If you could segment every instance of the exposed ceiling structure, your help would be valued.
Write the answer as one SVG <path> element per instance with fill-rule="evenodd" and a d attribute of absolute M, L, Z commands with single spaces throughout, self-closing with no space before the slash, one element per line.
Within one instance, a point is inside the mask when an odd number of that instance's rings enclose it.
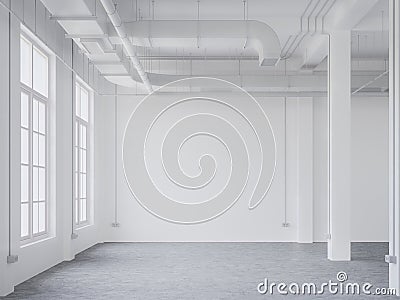
<path fill-rule="evenodd" d="M 333 30 L 352 30 L 353 92 L 381 92 L 387 89 L 386 63 L 388 52 L 388 14 L 387 1 L 381 0 L 195 0 L 191 1 L 183 0 L 68 0 L 41 0 L 67 33 L 65 37 L 73 39 L 105 78 L 118 85 L 129 87 L 145 92 L 174 80 L 191 76 L 211 76 L 229 80 L 253 92 L 264 91 L 326 92 L 326 78 L 327 34 Z"/>

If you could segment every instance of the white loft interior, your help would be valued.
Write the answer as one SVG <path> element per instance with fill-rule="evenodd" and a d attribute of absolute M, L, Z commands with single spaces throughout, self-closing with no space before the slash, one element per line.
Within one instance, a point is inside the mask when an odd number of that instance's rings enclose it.
<path fill-rule="evenodd" d="M 185 299 L 192 295 L 184 287 L 185 269 L 198 280 L 192 287 L 200 299 L 256 297 L 258 283 L 268 276 L 275 280 L 292 281 L 332 279 L 340 271 L 346 271 L 352 280 L 363 281 L 366 273 L 374 273 L 372 285 L 400 290 L 399 246 L 400 194 L 400 145 L 399 80 L 400 4 L 393 0 L 0 0 L 0 136 L 3 143 L 0 150 L 0 295 L 10 299 L 62 299 L 66 298 L 111 299 Z M 149 287 L 148 279 L 152 277 L 164 292 Z M 214 286 L 205 283 L 210 276 L 217 278 Z M 102 269 L 113 279 L 101 286 L 106 279 Z M 224 285 L 231 285 L 233 290 L 222 290 Z M 77 283 L 69 282 L 70 276 L 75 276 Z M 123 270 L 113 269 L 110 261 Z M 305 272 L 315 276 L 302 277 Z"/>

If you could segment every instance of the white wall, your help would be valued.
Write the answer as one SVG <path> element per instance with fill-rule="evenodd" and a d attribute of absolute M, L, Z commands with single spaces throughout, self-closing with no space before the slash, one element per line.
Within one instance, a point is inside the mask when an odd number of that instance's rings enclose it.
<path fill-rule="evenodd" d="M 107 126 L 102 125 L 104 146 L 101 151 L 106 163 L 103 171 L 108 173 L 103 182 L 108 186 L 101 186 L 105 195 L 104 239 L 108 241 L 296 241 L 300 242 L 315 241 L 326 241 L 327 226 L 326 177 L 327 156 L 326 99 L 322 98 L 287 98 L 286 129 L 286 139 L 284 134 L 284 97 L 263 97 L 257 99 L 270 118 L 275 131 L 278 148 L 277 178 L 272 187 L 271 193 L 261 205 L 253 211 L 248 211 L 246 204 L 248 199 L 242 199 L 230 210 L 223 215 L 209 222 L 195 225 L 177 225 L 158 219 L 141 207 L 133 197 L 127 185 L 122 168 L 121 147 L 123 133 L 129 116 L 143 96 L 126 95 L 117 97 L 117 143 L 115 143 L 114 126 L 115 119 L 114 110 L 115 106 L 112 98 L 103 101 L 103 113 Z M 385 140 L 387 133 L 387 100 L 383 98 L 363 98 L 355 97 L 352 101 L 352 170 L 352 241 L 387 241 L 387 205 L 386 201 L 387 177 L 386 171 L 387 147 Z M 285 192 L 287 199 L 287 220 L 290 224 L 288 228 L 282 227 L 285 213 Z M 115 150 L 117 154 L 117 165 L 116 198 L 115 193 L 114 168 Z M 115 220 L 115 198 L 117 202 L 117 221 L 121 225 L 117 228 L 110 226 Z M 365 186 L 373 186 L 373 192 L 365 190 Z M 285 139 L 286 143 L 286 161 L 285 158 Z"/>
<path fill-rule="evenodd" d="M 388 221 L 389 217 L 388 198 L 388 99 L 375 97 L 364 98 L 354 97 L 352 101 L 352 181 L 352 201 L 351 205 L 352 219 L 352 241 L 388 241 Z"/>
<path fill-rule="evenodd" d="M 308 220 L 312 212 L 312 155 L 312 135 L 300 141 L 297 137 L 299 132 L 309 132 L 312 121 L 312 103 L 310 99 L 287 98 L 286 139 L 285 135 L 284 97 L 263 97 L 257 99 L 260 104 L 269 117 L 273 127 L 277 144 L 277 172 L 269 194 L 260 206 L 250 212 L 247 206 L 249 195 L 244 194 L 234 206 L 223 215 L 211 221 L 195 225 L 183 225 L 175 224 L 161 220 L 148 212 L 134 199 L 128 187 L 123 173 L 121 151 L 122 137 L 129 116 L 143 96 L 126 95 L 117 97 L 117 143 L 113 142 L 115 138 L 114 125 L 115 119 L 113 99 L 103 100 L 104 110 L 102 115 L 107 125 L 96 129 L 103 132 L 103 139 L 105 143 L 101 151 L 105 162 L 104 169 L 104 184 L 100 193 L 106 193 L 105 200 L 105 241 L 306 241 L 313 240 L 313 227 L 312 222 L 304 222 L 300 227 L 297 219 Z M 115 207 L 114 156 L 116 150 L 117 156 L 117 220 L 120 224 L 120 228 L 114 228 L 110 225 L 115 221 Z M 307 181 L 306 176 L 311 177 L 303 186 L 303 190 L 298 186 L 299 168 L 305 170 L 302 179 Z M 286 197 L 286 216 L 289 227 L 281 226 L 285 221 L 285 195 Z M 285 160 L 285 140 L 287 141 L 286 150 L 289 159 Z M 304 160 L 304 166 L 298 165 L 298 159 Z M 302 211 L 297 208 L 311 207 Z M 303 106 L 307 107 L 308 111 L 304 112 Z M 285 171 L 287 182 L 285 186 Z M 299 198 L 299 193 L 304 196 Z M 301 147 L 301 152 L 297 151 Z"/>
<path fill-rule="evenodd" d="M 12 289 L 10 285 L 5 279 L 10 269 L 6 262 L 6 258 L 8 254 L 9 242 L 8 236 L 9 222 L 9 202 L 7 201 L 9 197 L 9 112 L 9 72 L 8 59 L 9 55 L 8 38 L 8 14 L 5 10 L 0 8 L 0 36 L 5 42 L 0 43 L 0 126 L 0 137 L 3 142 L 0 148 L 0 231 L 0 257 L 3 259 L 0 259 L 0 295 L 4 295 Z"/>
<path fill-rule="evenodd" d="M 0 188 L 2 195 L 0 202 L 0 297 L 13 291 L 14 286 L 60 262 L 74 258 L 75 254 L 101 241 L 101 237 L 99 229 L 100 209 L 94 209 L 94 221 L 92 225 L 75 231 L 78 235 L 77 239 L 71 240 L 72 226 L 72 107 L 74 82 L 72 69 L 97 92 L 103 93 L 113 90 L 113 86 L 100 77 L 98 73 L 79 52 L 71 40 L 66 40 L 64 36 L 65 32 L 55 21 L 48 20 L 49 13 L 38 0 L 36 4 L 34 0 L 15 0 L 11 1 L 3 1 L 7 7 L 11 7 L 11 46 L 8 41 L 9 23 L 9 11 L 0 5 L 0 83 L 1 139 L 3 143 L 0 153 L 1 170 L 0 177 Z M 20 138 L 19 134 L 20 96 L 19 71 L 19 45 L 20 21 L 55 54 L 53 58 L 55 73 L 51 74 L 53 97 L 50 108 L 54 122 L 50 127 L 51 143 L 55 152 L 50 167 L 53 171 L 51 178 L 55 181 L 52 187 L 53 193 L 49 203 L 57 215 L 53 222 L 50 238 L 24 247 L 20 243 L 20 209 L 19 202 Z M 18 255 L 19 259 L 18 263 L 6 264 L 6 258 L 9 254 Z M 9 74 L 9 61 L 11 65 L 11 90 L 8 84 Z M 103 98 L 95 93 L 95 100 Z M 8 154 L 8 145 L 10 141 L 10 158 Z M 9 207 L 9 193 L 11 198 L 11 207 Z M 11 54 L 11 60 L 8 55 L 10 48 Z M 95 207 L 99 206 L 95 198 Z M 9 220 L 9 208 L 11 213 Z M 10 179 L 10 190 L 8 183 Z"/>
<path fill-rule="evenodd" d="M 313 192 L 314 208 L 313 212 L 314 222 L 314 240 L 319 242 L 326 241 L 326 236 L 328 232 L 328 202 L 327 204 L 328 172 L 327 168 L 328 160 L 328 150 L 327 103 L 326 98 L 321 98 L 317 97 L 313 99 L 313 159 L 313 169 L 314 173 L 313 184 Z"/>
<path fill-rule="evenodd" d="M 273 98 L 269 99 L 262 99 L 260 103 L 269 116 L 274 130 L 277 143 L 278 164 L 274 182 L 268 195 L 261 205 L 252 211 L 247 208 L 249 198 L 241 197 L 237 203 L 223 215 L 211 221 L 195 225 L 182 225 L 170 223 L 159 219 L 150 214 L 139 205 L 133 198 L 126 184 L 122 168 L 122 158 L 118 156 L 118 179 L 117 183 L 118 197 L 118 214 L 121 227 L 115 230 L 110 240 L 151 241 L 261 241 L 265 240 L 288 241 L 294 239 L 296 232 L 294 227 L 284 228 L 281 225 L 284 220 L 284 166 L 283 161 L 284 146 L 283 131 L 284 127 L 282 115 L 283 111 L 282 98 Z M 125 96 L 118 98 L 118 133 L 117 154 L 121 153 L 122 134 L 129 116 L 139 99 Z M 296 218 L 295 212 L 289 209 L 288 214 L 291 219 Z M 289 199 L 289 208 L 293 207 L 294 199 Z"/>
<path fill-rule="evenodd" d="M 352 241 L 388 241 L 388 203 L 387 199 L 388 183 L 388 99 L 383 97 L 352 97 L 352 108 L 351 139 L 352 146 L 351 185 L 352 190 L 351 211 L 351 235 Z M 327 192 L 327 103 L 325 98 L 314 98 L 314 228 L 314 236 L 316 241 L 324 241 L 327 230 L 328 219 L 326 198 Z"/>

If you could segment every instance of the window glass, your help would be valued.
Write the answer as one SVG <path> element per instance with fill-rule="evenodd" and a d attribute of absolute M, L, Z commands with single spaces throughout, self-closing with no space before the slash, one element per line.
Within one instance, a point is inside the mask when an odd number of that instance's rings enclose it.
<path fill-rule="evenodd" d="M 22 203 L 21 206 L 21 237 L 25 237 L 29 235 L 29 203 Z"/>
<path fill-rule="evenodd" d="M 33 132 L 33 140 L 32 153 L 33 165 L 37 166 L 39 162 L 39 147 L 38 149 L 39 141 L 39 134 L 35 132 Z"/>
<path fill-rule="evenodd" d="M 37 234 L 39 231 L 39 204 L 38 202 L 34 202 L 33 205 L 33 234 Z"/>
<path fill-rule="evenodd" d="M 26 93 L 22 92 L 21 93 L 21 126 L 25 128 L 28 128 L 29 126 L 29 97 Z"/>
<path fill-rule="evenodd" d="M 39 205 L 39 212 L 38 223 L 39 221 L 38 227 L 38 231 L 41 232 L 45 231 L 46 227 L 46 207 L 45 202 L 40 202 Z"/>
<path fill-rule="evenodd" d="M 26 38 L 21 37 L 20 42 L 20 78 L 21 82 L 29 87 L 32 87 L 32 44 L 25 39 Z"/>
<path fill-rule="evenodd" d="M 29 130 L 24 128 L 21 128 L 21 163 L 24 164 L 29 164 Z"/>
<path fill-rule="evenodd" d="M 42 167 L 45 167 L 46 162 L 46 140 L 44 135 L 39 134 L 39 142 L 38 153 L 39 151 L 38 165 Z"/>
<path fill-rule="evenodd" d="M 75 103 L 76 116 L 80 117 L 81 115 L 81 106 L 80 102 L 82 101 L 80 101 L 81 95 L 81 88 L 79 84 L 77 84 L 76 87 L 76 105 Z"/>
<path fill-rule="evenodd" d="M 81 96 L 80 100 L 81 107 L 80 111 L 81 115 L 80 115 L 83 120 L 88 121 L 88 93 L 85 89 L 81 88 Z"/>
<path fill-rule="evenodd" d="M 39 201 L 45 201 L 46 199 L 46 177 L 45 170 L 44 168 L 40 168 L 39 171 L 39 198 L 38 196 Z"/>
<path fill-rule="evenodd" d="M 35 47 L 33 47 L 33 89 L 46 97 L 48 96 L 48 59 L 46 55 L 45 55 L 39 50 Z"/>
<path fill-rule="evenodd" d="M 46 111 L 45 104 L 41 102 L 39 102 L 39 107 L 38 122 L 39 126 L 38 127 L 38 131 L 43 134 L 45 134 L 46 126 Z"/>
<path fill-rule="evenodd" d="M 35 98 L 33 101 L 33 110 L 32 114 L 33 126 L 33 130 L 36 132 L 38 132 L 39 128 L 39 123 L 38 106 L 39 104 L 37 100 Z"/>
<path fill-rule="evenodd" d="M 29 201 L 29 166 L 22 165 L 21 168 L 21 202 L 24 203 L 30 202 Z"/>
<path fill-rule="evenodd" d="M 39 188 L 39 171 L 37 167 L 33 167 L 33 186 L 32 185 L 33 191 L 33 201 L 38 201 L 39 191 L 38 186 Z"/>
<path fill-rule="evenodd" d="M 82 149 L 86 149 L 86 139 L 87 141 L 86 132 L 86 126 L 82 125 L 80 127 L 80 145 Z"/>

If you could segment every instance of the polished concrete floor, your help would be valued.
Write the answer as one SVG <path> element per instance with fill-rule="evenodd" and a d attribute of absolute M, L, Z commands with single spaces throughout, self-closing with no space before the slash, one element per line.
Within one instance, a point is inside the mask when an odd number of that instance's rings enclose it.
<path fill-rule="evenodd" d="M 337 272 L 346 272 L 349 279 L 345 282 L 360 283 L 370 282 L 374 287 L 370 290 L 375 292 L 375 287 L 388 287 L 388 266 L 384 261 L 384 255 L 388 252 L 386 243 L 353 243 L 352 262 L 331 262 L 326 259 L 326 243 L 307 244 L 287 243 L 107 243 L 97 245 L 78 255 L 74 261 L 62 263 L 16 287 L 15 292 L 4 299 L 272 299 L 349 299 L 355 296 L 328 294 L 327 289 L 323 295 L 290 296 L 276 295 L 276 289 L 273 295 L 257 293 L 257 285 L 267 277 L 269 282 L 302 283 L 307 282 L 321 284 L 330 280 L 336 281 Z M 360 299 L 387 299 L 391 297 L 361 295 L 356 297 Z"/>

